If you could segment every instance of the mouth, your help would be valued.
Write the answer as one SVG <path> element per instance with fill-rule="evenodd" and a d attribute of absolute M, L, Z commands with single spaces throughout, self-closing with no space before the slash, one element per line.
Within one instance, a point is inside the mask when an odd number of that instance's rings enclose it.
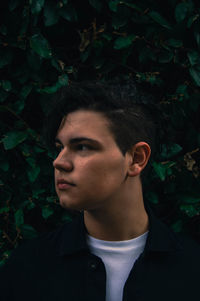
<path fill-rule="evenodd" d="M 65 190 L 71 188 L 69 187 L 74 187 L 75 185 L 75 184 L 70 182 L 63 179 L 58 179 L 56 183 L 59 190 Z"/>

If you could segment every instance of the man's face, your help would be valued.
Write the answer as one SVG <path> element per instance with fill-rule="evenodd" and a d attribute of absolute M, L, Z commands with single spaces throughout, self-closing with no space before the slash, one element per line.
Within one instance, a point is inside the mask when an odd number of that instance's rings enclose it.
<path fill-rule="evenodd" d="M 55 169 L 55 186 L 61 205 L 66 208 L 78 210 L 91 210 L 106 206 L 108 203 L 113 202 L 123 187 L 127 172 L 127 163 L 126 156 L 123 156 L 114 139 L 109 129 L 107 120 L 101 113 L 81 110 L 70 113 L 62 123 L 58 131 L 56 138 L 56 146 L 59 150 L 59 153 L 53 164 Z"/>

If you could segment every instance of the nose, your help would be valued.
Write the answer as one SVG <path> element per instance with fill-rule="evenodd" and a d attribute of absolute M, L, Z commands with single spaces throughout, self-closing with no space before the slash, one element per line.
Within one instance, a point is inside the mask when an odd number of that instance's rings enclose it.
<path fill-rule="evenodd" d="M 65 149 L 63 149 L 56 158 L 53 162 L 53 166 L 54 168 L 59 170 L 68 172 L 73 170 L 73 165 L 72 161 L 69 156 L 69 155 Z"/>

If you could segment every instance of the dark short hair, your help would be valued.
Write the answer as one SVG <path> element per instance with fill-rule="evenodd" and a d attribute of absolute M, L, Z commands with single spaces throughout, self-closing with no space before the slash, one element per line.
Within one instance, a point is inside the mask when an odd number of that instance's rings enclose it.
<path fill-rule="evenodd" d="M 138 142 L 143 141 L 148 143 L 153 151 L 155 144 L 155 124 L 150 109 L 154 102 L 152 96 L 146 94 L 137 87 L 134 81 L 126 81 L 124 82 L 116 81 L 105 83 L 98 81 L 84 81 L 80 82 L 72 82 L 67 86 L 61 88 L 53 97 L 51 104 L 51 108 L 45 123 L 45 138 L 49 147 L 54 144 L 56 134 L 63 118 L 65 116 L 72 112 L 83 109 L 102 113 L 109 120 L 109 126 L 115 140 L 123 155 L 134 145 Z"/>

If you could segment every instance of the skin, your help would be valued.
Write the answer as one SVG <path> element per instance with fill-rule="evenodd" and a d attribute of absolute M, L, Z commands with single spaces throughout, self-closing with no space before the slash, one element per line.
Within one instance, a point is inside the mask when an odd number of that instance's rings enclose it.
<path fill-rule="evenodd" d="M 62 207 L 70 209 L 80 210 L 84 210 L 84 220 L 86 228 L 89 234 L 99 239 L 108 240 L 127 240 L 139 236 L 148 230 L 148 216 L 144 207 L 142 189 L 140 178 L 140 174 L 146 165 L 150 155 L 150 148 L 148 144 L 144 142 L 136 143 L 124 156 L 116 143 L 112 134 L 109 129 L 107 118 L 102 114 L 97 112 L 82 110 L 69 113 L 62 122 L 56 136 L 56 143 L 59 153 L 53 164 L 55 171 L 55 187 Z M 63 179 L 73 184 L 71 185 L 64 185 L 58 183 L 58 179 Z"/>

